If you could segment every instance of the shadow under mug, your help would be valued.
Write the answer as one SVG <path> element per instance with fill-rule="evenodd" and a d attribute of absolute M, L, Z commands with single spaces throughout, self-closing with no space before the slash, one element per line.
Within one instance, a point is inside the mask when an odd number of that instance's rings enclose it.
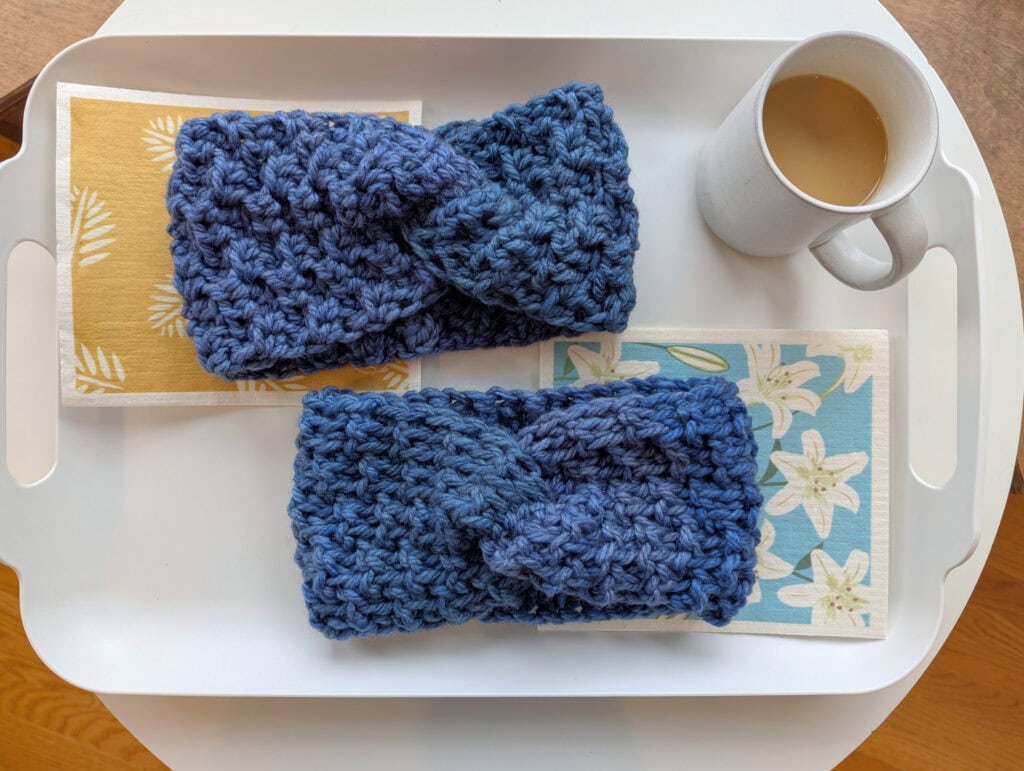
<path fill-rule="evenodd" d="M 737 250 L 755 256 L 782 256 L 806 248 L 839 280 L 855 289 L 874 290 L 891 286 L 917 267 L 928 247 L 926 222 L 911 195 L 928 171 L 938 146 L 938 120 L 934 97 L 921 72 L 903 53 L 878 38 L 858 33 L 838 32 L 810 37 L 781 55 L 736 106 L 701 150 L 696 180 L 698 204 L 706 223 L 721 240 Z M 763 111 L 766 94 L 774 83 L 791 77 L 810 74 L 830 76 L 852 85 L 872 102 L 886 128 L 888 155 L 885 171 L 875 192 L 865 204 L 844 207 L 819 200 L 800 190 L 784 176 L 770 155 L 763 130 Z M 843 230 L 870 216 L 888 245 L 892 259 L 882 261 L 859 249 Z"/>

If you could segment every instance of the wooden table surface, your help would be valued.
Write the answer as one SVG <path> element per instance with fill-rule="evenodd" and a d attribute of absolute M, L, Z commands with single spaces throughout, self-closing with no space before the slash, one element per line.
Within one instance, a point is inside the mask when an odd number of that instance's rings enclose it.
<path fill-rule="evenodd" d="M 0 135 L 10 140 L 21 141 L 21 114 L 31 83 L 42 67 L 62 49 L 93 33 L 123 0 L 0 0 L 0 122 Z"/>
<path fill-rule="evenodd" d="M 844 762 L 842 769 L 951 768 L 1024 768 L 1024 741 L 1021 737 L 1024 687 L 1024 533 L 1024 496 L 1012 495 L 991 555 L 967 608 L 942 651 L 905 700 L 870 738 Z M 1024 0 L 881 0 L 927 55 L 957 102 L 980 147 L 1002 203 L 1020 277 L 1024 275 L 1024 93 L 1019 82 L 1024 66 Z M 20 622 L 16 579 L 11 571 L 0 566 L 0 769 L 143 769 L 164 767 L 108 713 L 94 695 L 65 684 L 45 668 L 28 645 Z M 14 153 L 21 139 L 21 112 L 31 81 L 45 63 L 66 46 L 93 33 L 121 0 L 4 0 L 0 24 L 0 160 Z M 1024 458 L 1024 442 L 1017 458 Z"/>

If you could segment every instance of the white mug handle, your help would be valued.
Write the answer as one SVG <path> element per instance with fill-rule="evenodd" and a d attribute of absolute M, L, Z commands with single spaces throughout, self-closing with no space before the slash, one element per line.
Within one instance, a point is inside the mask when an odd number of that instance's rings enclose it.
<path fill-rule="evenodd" d="M 897 204 L 872 216 L 873 221 L 888 245 L 891 255 L 891 261 L 879 260 L 860 249 L 846 233 L 841 231 L 822 242 L 813 244 L 809 247 L 811 252 L 826 269 L 844 284 L 862 290 L 876 290 L 885 288 L 899 281 L 916 268 L 921 261 L 928 247 L 927 227 L 923 216 L 912 197 L 908 196 Z"/>

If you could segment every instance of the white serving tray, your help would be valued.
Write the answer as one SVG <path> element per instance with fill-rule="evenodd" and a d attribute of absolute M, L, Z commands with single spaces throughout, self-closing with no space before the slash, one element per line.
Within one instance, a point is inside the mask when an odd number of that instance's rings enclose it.
<path fill-rule="evenodd" d="M 34 648 L 56 673 L 82 687 L 101 692 L 222 695 L 438 696 L 794 694 L 860 692 L 883 687 L 908 673 L 927 653 L 941 617 L 943 575 L 970 555 L 977 541 L 979 442 L 987 425 L 987 344 L 980 299 L 982 256 L 976 231 L 977 195 L 972 181 L 940 155 L 919 192 L 933 240 L 955 255 L 957 273 L 957 368 L 945 374 L 956 381 L 956 470 L 944 488 L 927 486 L 910 470 L 908 448 L 926 427 L 908 421 L 908 330 L 920 308 L 909 304 L 906 283 L 878 293 L 858 293 L 829 278 L 807 253 L 763 261 L 733 253 L 710 237 L 699 217 L 691 187 L 699 145 L 787 43 L 782 41 L 296 37 L 108 37 L 86 40 L 59 55 L 37 79 L 26 110 L 24 151 L 0 167 L 0 255 L 27 238 L 54 252 L 55 83 L 61 82 L 269 99 L 423 99 L 423 125 L 488 113 L 572 79 L 600 82 L 628 140 L 643 241 L 634 272 L 639 294 L 633 327 L 704 328 L 872 328 L 889 330 L 891 338 L 891 596 L 888 638 L 876 641 L 704 634 L 608 633 L 545 635 L 523 625 L 475 625 L 385 639 L 330 643 L 307 626 L 287 514 L 297 408 L 58 408 L 58 458 L 53 472 L 36 485 L 22 486 L 0 471 L 0 559 L 16 567 L 21 579 L 23 621 Z M 424 360 L 423 385 L 536 387 L 538 352 L 534 348 L 445 355 Z M 914 415 L 940 407 L 938 389 L 915 391 Z M 0 258 L 0 284 L 7 286 L 7 261 Z M 11 349 L 3 313 L 0 344 Z M 45 362 L 54 351 L 37 350 L 28 355 Z M 877 246 L 862 230 L 865 248 Z"/>

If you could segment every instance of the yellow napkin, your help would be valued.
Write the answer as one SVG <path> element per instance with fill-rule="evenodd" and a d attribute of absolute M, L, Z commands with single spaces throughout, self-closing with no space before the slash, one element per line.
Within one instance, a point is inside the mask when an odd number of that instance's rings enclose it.
<path fill-rule="evenodd" d="M 181 313 L 181 298 L 173 286 L 165 201 L 167 180 L 173 164 L 175 135 L 184 120 L 232 109 L 256 113 L 295 109 L 374 113 L 417 124 L 421 115 L 420 102 L 294 102 L 220 98 L 137 91 L 73 84 L 57 85 L 57 169 L 58 301 L 62 395 L 65 404 L 130 405 L 296 404 L 306 391 L 330 385 L 354 389 L 402 391 L 419 387 L 420 369 L 417 360 L 363 368 L 351 367 L 276 380 L 226 381 L 202 370 Z"/>

